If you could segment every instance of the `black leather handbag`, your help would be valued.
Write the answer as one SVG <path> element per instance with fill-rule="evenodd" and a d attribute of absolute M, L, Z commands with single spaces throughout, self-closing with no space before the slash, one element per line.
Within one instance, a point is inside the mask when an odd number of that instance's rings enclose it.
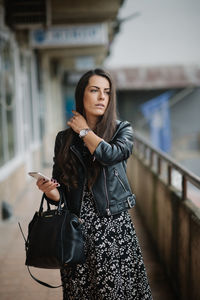
<path fill-rule="evenodd" d="M 39 211 L 35 213 L 28 227 L 28 236 L 27 241 L 22 231 L 22 233 L 25 240 L 26 255 L 26 259 L 25 263 L 27 266 L 31 266 L 39 268 L 52 269 L 59 269 L 65 266 L 72 266 L 83 263 L 85 261 L 84 248 L 84 240 L 82 232 L 82 223 L 78 216 L 72 213 L 68 210 L 66 200 L 63 194 L 61 192 L 61 198 L 57 209 L 51 210 L 48 201 L 47 204 L 47 210 L 43 211 L 44 197 L 44 193 L 42 197 Z M 28 268 L 30 275 L 38 282 L 49 287 L 54 287 L 38 280 L 33 276 Z M 22 230 L 20 224 L 19 224 L 21 232 Z M 64 202 L 64 205 L 60 204 Z"/>

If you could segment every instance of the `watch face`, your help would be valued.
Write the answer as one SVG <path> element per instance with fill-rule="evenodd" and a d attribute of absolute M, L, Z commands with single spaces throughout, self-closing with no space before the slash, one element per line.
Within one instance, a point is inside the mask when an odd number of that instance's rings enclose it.
<path fill-rule="evenodd" d="M 85 128 L 87 129 L 82 129 L 80 132 L 79 137 L 82 138 L 86 136 L 89 131 L 91 131 L 91 129 L 89 128 Z"/>
<path fill-rule="evenodd" d="M 84 137 L 87 133 L 88 130 L 86 129 L 84 129 L 80 131 L 80 137 Z"/>

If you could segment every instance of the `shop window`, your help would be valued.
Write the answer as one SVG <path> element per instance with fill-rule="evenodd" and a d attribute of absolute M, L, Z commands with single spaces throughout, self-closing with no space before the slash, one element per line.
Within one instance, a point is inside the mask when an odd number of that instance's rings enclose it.
<path fill-rule="evenodd" d="M 34 115 L 36 112 L 34 109 L 34 105 L 32 95 L 32 79 L 31 64 L 31 60 L 30 56 L 25 53 L 22 52 L 20 55 L 20 60 L 21 78 L 20 78 L 22 94 L 22 99 L 21 97 L 23 108 L 22 106 L 23 124 L 23 129 L 22 127 L 24 139 L 24 149 L 27 151 L 30 147 L 32 142 L 36 140 L 35 136 L 36 136 L 35 132 L 34 119 Z"/>
<path fill-rule="evenodd" d="M 0 34 L 0 166 L 4 165 L 8 161 L 14 157 L 15 153 L 15 123 L 14 116 L 15 112 L 14 97 L 14 67 L 12 50 L 10 44 L 9 40 L 3 39 Z"/>

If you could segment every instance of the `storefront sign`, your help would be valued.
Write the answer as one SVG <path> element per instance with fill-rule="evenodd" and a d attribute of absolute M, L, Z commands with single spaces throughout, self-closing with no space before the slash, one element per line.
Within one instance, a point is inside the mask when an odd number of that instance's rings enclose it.
<path fill-rule="evenodd" d="M 101 24 L 79 25 L 70 26 L 62 27 L 53 27 L 46 30 L 42 29 L 38 29 L 30 31 L 30 45 L 35 48 L 50 48 L 55 47 L 78 46 L 99 45 L 103 45 L 108 43 L 108 32 L 106 24 L 102 23 Z"/>

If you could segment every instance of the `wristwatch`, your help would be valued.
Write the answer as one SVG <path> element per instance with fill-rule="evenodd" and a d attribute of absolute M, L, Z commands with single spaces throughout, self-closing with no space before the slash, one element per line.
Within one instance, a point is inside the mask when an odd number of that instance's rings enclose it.
<path fill-rule="evenodd" d="M 89 128 L 84 128 L 86 129 L 82 129 L 80 132 L 79 135 L 80 138 L 84 138 L 88 133 L 89 131 L 93 131 Z"/>

